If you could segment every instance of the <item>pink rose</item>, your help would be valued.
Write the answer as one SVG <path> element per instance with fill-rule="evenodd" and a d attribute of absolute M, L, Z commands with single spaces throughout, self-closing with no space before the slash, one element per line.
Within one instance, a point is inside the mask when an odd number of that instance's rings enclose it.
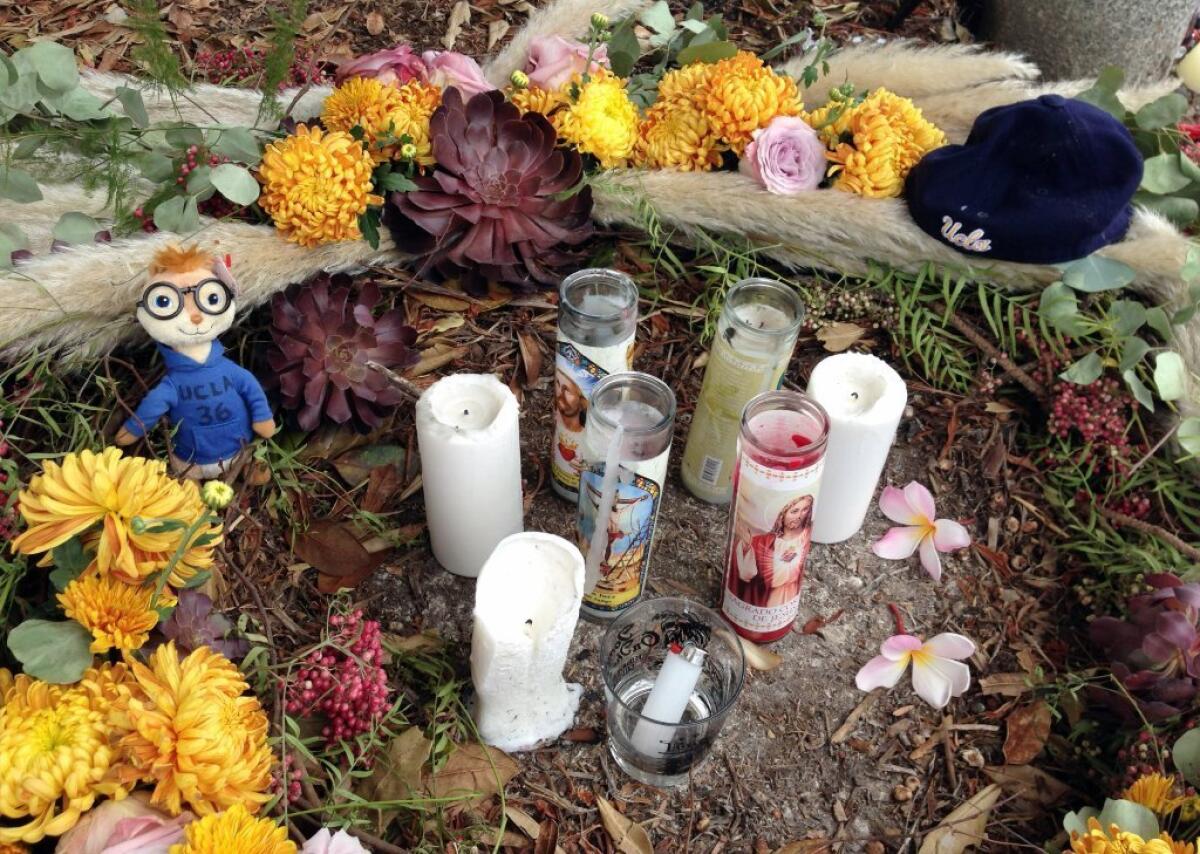
<path fill-rule="evenodd" d="M 525 70 L 532 86 L 548 90 L 557 90 L 567 83 L 577 74 L 583 73 L 587 62 L 589 48 L 586 44 L 558 36 L 535 38 L 531 41 Z M 607 45 L 599 45 L 593 53 L 589 73 L 596 73 L 599 69 L 609 67 Z"/>
<path fill-rule="evenodd" d="M 328 828 L 323 828 L 307 840 L 300 850 L 300 854 L 369 854 L 368 850 L 354 837 L 342 830 L 331 834 Z"/>
<path fill-rule="evenodd" d="M 456 87 L 463 96 L 464 101 L 476 94 L 493 90 L 497 88 L 486 80 L 480 67 L 474 59 L 457 52 L 447 51 L 427 51 L 422 54 L 422 59 L 429 70 L 428 81 L 444 89 L 450 87 Z"/>
<path fill-rule="evenodd" d="M 358 77 L 373 78 L 386 85 L 400 86 L 414 79 L 425 81 L 428 76 L 428 71 L 421 57 L 413 53 L 410 45 L 404 44 L 351 60 L 338 65 L 334 81 L 339 85 L 349 78 Z"/>
<path fill-rule="evenodd" d="M 787 195 L 817 188 L 825 175 L 827 164 L 824 145 L 813 128 L 800 118 L 777 116 L 766 127 L 753 132 L 753 140 L 749 143 L 739 164 L 739 171 L 752 177 L 772 193 Z"/>
<path fill-rule="evenodd" d="M 84 815 L 74 827 L 61 837 L 55 849 L 56 854 L 167 854 L 171 845 L 183 842 L 184 827 L 195 818 L 187 811 L 173 818 L 149 806 L 145 793 L 136 793 L 119 801 L 106 800 Z"/>

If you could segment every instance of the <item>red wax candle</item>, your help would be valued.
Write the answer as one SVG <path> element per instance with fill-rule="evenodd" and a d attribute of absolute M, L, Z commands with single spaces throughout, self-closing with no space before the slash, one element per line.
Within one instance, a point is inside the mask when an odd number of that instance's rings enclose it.
<path fill-rule="evenodd" d="M 743 414 L 733 481 L 730 528 L 726 547 L 722 613 L 742 636 L 757 642 L 772 642 L 788 634 L 796 618 L 806 562 L 812 545 L 812 509 L 820 482 L 829 423 L 823 407 L 798 391 L 768 392 L 751 400 Z"/>

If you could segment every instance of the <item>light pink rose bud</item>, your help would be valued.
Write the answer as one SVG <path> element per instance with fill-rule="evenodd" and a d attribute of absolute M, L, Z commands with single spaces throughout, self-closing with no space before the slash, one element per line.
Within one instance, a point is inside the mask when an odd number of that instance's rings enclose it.
<path fill-rule="evenodd" d="M 139 792 L 120 801 L 106 800 L 85 814 L 73 828 L 60 838 L 55 849 L 56 854 L 167 854 L 170 846 L 182 842 L 185 826 L 195 818 L 189 811 L 173 818 L 149 806 L 147 794 Z"/>
<path fill-rule="evenodd" d="M 300 850 L 300 854 L 369 854 L 366 848 L 354 837 L 341 830 L 332 834 L 328 828 L 323 828 L 308 839 Z"/>
<path fill-rule="evenodd" d="M 487 81 L 478 63 L 472 58 L 456 52 L 448 51 L 427 51 L 422 54 L 422 59 L 429 70 L 428 81 L 443 89 L 453 86 L 459 90 L 465 100 L 476 94 L 493 90 L 497 88 Z"/>
<path fill-rule="evenodd" d="M 428 76 L 428 71 L 421 57 L 413 53 L 410 45 L 404 44 L 344 62 L 336 69 L 335 82 L 339 85 L 348 79 L 355 77 L 373 78 L 386 85 L 400 86 L 414 79 L 425 81 Z"/>
<path fill-rule="evenodd" d="M 739 171 L 752 177 L 772 193 L 787 195 L 817 188 L 825 175 L 827 166 L 826 149 L 813 128 L 800 118 L 777 116 L 764 128 L 753 132 L 753 140 L 749 143 L 739 164 Z"/>
<path fill-rule="evenodd" d="M 529 47 L 526 70 L 531 86 L 549 90 L 557 90 L 567 83 L 577 74 L 584 73 L 589 49 L 587 44 L 557 36 L 533 38 Z M 609 67 L 607 45 L 601 44 L 594 50 L 589 73 L 597 73 L 600 69 Z"/>

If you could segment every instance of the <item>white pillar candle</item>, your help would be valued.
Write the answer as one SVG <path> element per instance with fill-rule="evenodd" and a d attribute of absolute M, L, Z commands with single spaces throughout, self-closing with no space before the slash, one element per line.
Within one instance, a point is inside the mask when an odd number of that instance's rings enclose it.
<path fill-rule="evenodd" d="M 884 466 L 907 402 L 907 391 L 903 379 L 885 362 L 869 354 L 843 353 L 825 358 L 813 370 L 806 392 L 829 412 L 830 425 L 824 472 L 814 511 L 813 540 L 819 543 L 837 543 L 849 538 L 861 528 Z"/>
<path fill-rule="evenodd" d="M 530 531 L 508 537 L 498 544 L 485 564 L 477 581 L 470 669 L 477 696 L 475 719 L 482 740 L 505 751 L 529 750 L 544 740 L 555 738 L 572 725 L 582 692 L 581 686 L 564 682 L 562 673 L 578 617 L 583 588 L 584 564 L 579 548 L 558 536 Z"/>
<path fill-rule="evenodd" d="M 660 758 L 666 754 L 700 677 L 706 652 L 691 644 L 684 646 L 675 644 L 670 647 L 645 704 L 640 711 L 641 718 L 634 729 L 631 740 L 635 749 L 646 756 Z"/>
<path fill-rule="evenodd" d="M 517 401 L 511 390 L 492 375 L 457 374 L 443 378 L 423 393 L 416 406 L 416 422 L 427 523 L 433 555 L 444 568 L 456 574 L 474 578 L 501 539 L 523 530 L 523 514 Z"/>

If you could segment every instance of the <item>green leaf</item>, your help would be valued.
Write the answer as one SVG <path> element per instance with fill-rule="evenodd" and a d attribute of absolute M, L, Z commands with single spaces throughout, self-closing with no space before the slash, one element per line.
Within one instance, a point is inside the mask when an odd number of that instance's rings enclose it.
<path fill-rule="evenodd" d="M 1171 757 L 1176 767 L 1187 783 L 1193 786 L 1200 786 L 1200 729 L 1191 729 L 1183 734 L 1174 744 L 1171 750 Z"/>
<path fill-rule="evenodd" d="M 1200 456 L 1200 417 L 1193 416 L 1185 419 L 1179 425 L 1176 436 L 1181 446 L 1189 455 Z"/>
<path fill-rule="evenodd" d="M 676 28 L 676 23 L 669 6 L 667 0 L 658 0 L 639 15 L 639 21 L 660 35 L 670 35 Z"/>
<path fill-rule="evenodd" d="M 1138 192 L 1134 198 L 1135 203 L 1163 216 L 1179 228 L 1186 228 L 1200 218 L 1200 203 L 1193 199 L 1181 196 L 1164 195 L 1156 195 L 1146 192 Z"/>
<path fill-rule="evenodd" d="M 1190 282 L 1200 276 L 1200 251 L 1195 247 L 1191 247 L 1188 251 L 1183 268 L 1181 270 L 1181 276 L 1185 281 Z"/>
<path fill-rule="evenodd" d="M 379 183 L 380 188 L 386 191 L 408 192 L 417 189 L 417 185 L 410 178 L 399 172 L 387 172 L 382 177 Z"/>
<path fill-rule="evenodd" d="M 163 201 L 156 206 L 153 213 L 154 223 L 160 229 L 185 234 L 195 231 L 200 225 L 196 199 L 192 196 L 174 196 Z"/>
<path fill-rule="evenodd" d="M 1063 828 L 1069 835 L 1077 833 L 1081 836 L 1086 835 L 1088 831 L 1088 821 L 1093 818 L 1098 818 L 1100 812 L 1093 807 L 1085 807 L 1077 811 L 1070 811 L 1064 816 L 1062 824 Z"/>
<path fill-rule="evenodd" d="M 1181 356 L 1173 351 L 1167 351 L 1157 354 L 1155 363 L 1154 380 L 1160 398 L 1166 401 L 1174 401 L 1183 397 L 1187 388 L 1188 374 L 1186 366 Z"/>
<path fill-rule="evenodd" d="M 1079 312 L 1078 300 L 1073 291 L 1060 281 L 1050 285 L 1043 290 L 1039 303 L 1039 315 L 1052 327 L 1067 335 L 1082 335 L 1087 331 Z"/>
<path fill-rule="evenodd" d="M 244 205 L 253 204 L 259 197 L 260 187 L 258 182 L 246 167 L 232 163 L 225 163 L 213 168 L 211 175 L 211 181 L 214 187 L 227 199 L 235 204 Z"/>
<path fill-rule="evenodd" d="M 720 41 L 703 44 L 692 44 L 680 51 L 677 59 L 682 66 L 695 62 L 713 63 L 736 55 L 737 47 L 734 43 L 727 41 Z"/>
<path fill-rule="evenodd" d="M 199 587 L 209 580 L 213 574 L 209 571 L 202 570 L 197 572 L 192 576 L 186 580 L 182 587 L 187 589 Z"/>
<path fill-rule="evenodd" d="M 69 684 L 79 681 L 85 670 L 94 662 L 90 647 L 92 640 L 91 633 L 76 621 L 52 621 L 33 619 L 24 622 L 12 630 L 8 637 L 8 647 L 16 659 L 22 663 L 24 672 L 30 677 L 55 684 Z"/>
<path fill-rule="evenodd" d="M 43 198 L 42 193 L 35 179 L 27 172 L 8 166 L 0 165 L 0 197 L 7 198 L 20 203 L 39 201 Z"/>
<path fill-rule="evenodd" d="M 1122 372 L 1128 371 L 1134 368 L 1151 349 L 1149 344 L 1139 336 L 1131 336 L 1123 342 L 1119 367 Z"/>
<path fill-rule="evenodd" d="M 1135 119 L 1138 127 L 1147 130 L 1154 130 L 1166 127 L 1174 127 L 1179 120 L 1183 118 L 1188 106 L 1188 101 L 1183 95 L 1177 92 L 1172 92 L 1144 106 L 1136 112 Z"/>
<path fill-rule="evenodd" d="M 50 572 L 51 581 L 60 592 L 73 580 L 79 576 L 91 563 L 93 555 L 89 552 L 85 551 L 79 536 L 75 536 L 51 551 L 51 556 L 56 568 Z"/>
<path fill-rule="evenodd" d="M 60 217 L 52 232 L 54 238 L 69 244 L 85 244 L 93 242 L 95 236 L 101 229 L 100 224 L 93 218 L 80 212 L 67 212 Z"/>
<path fill-rule="evenodd" d="M 1137 374 L 1136 370 L 1131 369 L 1122 371 L 1122 376 L 1135 399 L 1144 407 L 1151 412 L 1155 411 L 1155 406 L 1153 396 Z"/>
<path fill-rule="evenodd" d="M 210 144 L 210 148 L 213 152 L 230 158 L 230 160 L 238 163 L 257 164 L 260 158 L 261 148 L 259 141 L 249 129 L 240 127 L 227 127 L 215 131 L 215 137 Z"/>
<path fill-rule="evenodd" d="M 1185 187 L 1190 183 L 1190 179 L 1184 174 L 1180 165 L 1180 153 L 1164 153 L 1145 159 L 1141 188 L 1153 193 L 1161 195 L 1177 192 Z"/>
<path fill-rule="evenodd" d="M 1173 339 L 1174 333 L 1170 321 L 1164 309 L 1160 306 L 1155 306 L 1148 309 L 1146 315 L 1146 323 L 1159 334 L 1165 342 Z"/>
<path fill-rule="evenodd" d="M 1103 365 L 1100 355 L 1094 351 L 1076 361 L 1060 374 L 1061 378 L 1078 385 L 1089 385 L 1097 380 L 1103 372 Z"/>
<path fill-rule="evenodd" d="M 812 29 L 806 28 L 794 33 L 774 47 L 761 54 L 760 57 L 764 62 L 768 62 L 781 54 L 788 48 L 794 45 L 803 43 L 812 37 Z"/>
<path fill-rule="evenodd" d="M 373 249 L 378 248 L 379 242 L 379 227 L 381 219 L 381 209 L 377 207 L 368 207 L 366 211 L 358 217 L 358 221 L 359 229 L 364 238 Z"/>
<path fill-rule="evenodd" d="M 0 51 L 0 83 L 0 87 L 6 87 L 16 83 L 20 76 L 20 72 L 16 65 L 8 55 Z"/>
<path fill-rule="evenodd" d="M 614 30 L 608 44 L 608 57 L 613 73 L 620 77 L 625 78 L 629 77 L 640 55 L 640 44 L 634 32 L 632 19 L 628 19 Z"/>
<path fill-rule="evenodd" d="M 1106 828 L 1115 823 L 1124 832 L 1129 832 L 1148 840 L 1157 838 L 1159 833 L 1159 823 L 1153 812 L 1143 805 L 1127 800 L 1106 799 L 1104 806 L 1099 815 L 1101 826 Z"/>
<path fill-rule="evenodd" d="M 185 185 L 185 189 L 188 194 L 197 195 L 201 194 L 213 189 L 212 176 L 212 167 L 205 165 L 203 166 L 198 166 L 189 173 Z"/>
<path fill-rule="evenodd" d="M 111 118 L 114 114 L 109 110 L 105 108 L 103 102 L 87 91 L 77 88 L 64 93 L 42 98 L 42 103 L 66 117 L 76 121 L 90 121 L 98 119 Z"/>
<path fill-rule="evenodd" d="M 1098 255 L 1091 255 L 1084 258 L 1073 261 L 1063 266 L 1063 282 L 1068 286 L 1078 291 L 1092 293 L 1118 289 L 1130 284 L 1135 278 L 1135 271 L 1124 263 Z"/>
<path fill-rule="evenodd" d="M 1140 302 L 1133 300 L 1115 300 L 1111 306 L 1109 312 L 1114 321 L 1114 329 L 1117 335 L 1121 337 L 1130 336 L 1144 325 L 1146 316 L 1146 307 Z"/>
<path fill-rule="evenodd" d="M 125 113 L 134 123 L 138 128 L 143 128 L 149 125 L 150 121 L 143 99 L 139 91 L 129 87 L 121 86 L 116 88 L 115 93 L 117 98 L 121 104 Z"/>
<path fill-rule="evenodd" d="M 1091 88 L 1076 96 L 1077 99 L 1098 107 L 1124 123 L 1127 110 L 1120 101 L 1117 94 L 1124 81 L 1124 73 L 1118 66 L 1108 66 L 1098 76 L 1096 81 Z"/>
<path fill-rule="evenodd" d="M 17 225 L 10 223 L 0 223 L 0 269 L 11 268 L 12 264 L 11 253 L 20 249 L 27 249 L 29 245 L 28 239 Z"/>
<path fill-rule="evenodd" d="M 50 90 L 57 92 L 65 92 L 78 86 L 79 79 L 74 52 L 63 45 L 52 42 L 38 42 L 19 51 L 35 70 L 41 83 Z"/>
<path fill-rule="evenodd" d="M 179 125 L 165 130 L 165 138 L 168 145 L 177 149 L 183 149 L 193 145 L 204 145 L 204 135 L 202 130 L 194 125 Z"/>
<path fill-rule="evenodd" d="M 157 152 L 148 152 L 137 157 L 135 162 L 143 177 L 150 181 L 157 183 L 165 181 L 175 175 L 175 167 L 173 161 L 167 156 Z"/>
<path fill-rule="evenodd" d="M 40 134 L 36 134 L 23 137 L 14 150 L 13 155 L 13 159 L 22 159 L 27 158 L 37 151 L 45 141 L 46 137 Z"/>

